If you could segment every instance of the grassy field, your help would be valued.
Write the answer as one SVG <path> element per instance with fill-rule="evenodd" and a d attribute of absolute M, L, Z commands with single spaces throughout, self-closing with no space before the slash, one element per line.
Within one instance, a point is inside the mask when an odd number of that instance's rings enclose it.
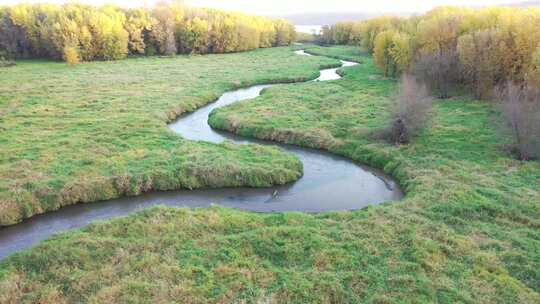
<path fill-rule="evenodd" d="M 371 224 L 385 231 L 374 233 L 377 237 L 361 240 L 374 246 L 391 247 L 386 263 L 396 267 L 388 278 L 402 274 L 413 287 L 426 277 L 430 288 L 422 288 L 418 291 L 432 292 L 431 299 L 446 302 L 462 301 L 483 302 L 527 302 L 526 294 L 537 302 L 540 288 L 540 162 L 518 162 L 503 152 L 504 141 L 492 123 L 500 119 L 497 109 L 491 104 L 460 98 L 437 102 L 434 107 L 434 117 L 430 127 L 409 146 L 395 147 L 371 139 L 367 134 L 384 125 L 388 119 L 389 96 L 394 91 L 395 81 L 382 78 L 370 59 L 360 54 L 354 55 L 355 50 L 342 52 L 348 47 L 325 48 L 313 47 L 306 50 L 312 53 L 334 56 L 359 61 L 364 64 L 343 70 L 345 77 L 342 81 L 281 86 L 267 90 L 261 98 L 236 104 L 214 112 L 210 120 L 211 125 L 243 135 L 317 147 L 381 168 L 398 179 L 408 194 L 403 202 L 374 209 L 375 216 L 366 216 L 366 223 L 354 228 L 365 231 Z M 357 215 L 344 216 L 352 220 Z M 381 294 L 391 294 L 389 289 Z M 407 265 L 413 268 L 405 272 Z M 389 245 L 397 240 L 400 244 Z"/>
<path fill-rule="evenodd" d="M 373 140 L 365 134 L 387 123 L 390 97 L 395 88 L 395 81 L 380 76 L 369 58 L 348 47 L 332 48 L 309 47 L 308 52 L 338 56 L 341 52 L 364 64 L 343 70 L 344 79 L 338 81 L 276 86 L 265 91 L 262 97 L 230 106 L 213 113 L 210 122 L 214 126 L 244 135 L 318 147 L 385 170 L 397 178 L 408 194 L 403 201 L 352 212 L 333 212 L 314 215 L 295 213 L 265 215 L 242 212 L 217 207 L 197 210 L 156 207 L 128 217 L 91 225 L 85 229 L 61 234 L 32 249 L 10 257 L 0 265 L 0 302 L 60 302 L 209 303 L 539 303 L 540 296 L 540 162 L 517 162 L 501 151 L 505 141 L 492 126 L 501 117 L 492 104 L 472 101 L 465 98 L 436 102 L 430 127 L 409 145 L 397 147 Z"/>
<path fill-rule="evenodd" d="M 215 99 L 224 91 L 257 83 L 296 81 L 317 77 L 319 66 L 337 65 L 338 61 L 325 58 L 306 58 L 293 54 L 289 48 L 276 48 L 237 54 L 166 58 L 142 58 L 111 62 L 95 62 L 72 66 L 50 61 L 19 61 L 16 67 L 5 68 L 0 73 L 0 226 L 16 223 L 27 217 L 79 202 L 90 202 L 137 194 L 143 191 L 226 186 L 265 186 L 285 183 L 298 179 L 302 173 L 301 163 L 295 157 L 272 148 L 253 146 L 219 145 L 186 141 L 167 129 L 166 124 L 180 114 L 194 109 Z"/>
<path fill-rule="evenodd" d="M 314 55 L 324 56 L 344 60 L 356 62 L 361 62 L 369 54 L 360 48 L 343 45 L 337 45 L 330 47 L 326 47 L 322 48 L 317 46 L 309 45 L 305 45 L 295 46 L 298 48 L 303 49 L 307 52 Z"/>

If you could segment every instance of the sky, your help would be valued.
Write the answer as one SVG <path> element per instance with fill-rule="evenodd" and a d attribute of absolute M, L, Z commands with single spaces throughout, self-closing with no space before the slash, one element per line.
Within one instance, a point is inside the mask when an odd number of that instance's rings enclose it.
<path fill-rule="evenodd" d="M 518 2 L 523 2 L 523 0 L 424 0 L 396 0 L 392 1 L 388 0 L 370 0 L 366 1 L 360 0 L 186 0 L 185 2 L 195 6 L 210 7 L 263 15 L 277 15 L 307 13 L 340 12 L 384 13 L 398 12 L 417 13 L 423 12 L 440 5 L 470 6 L 479 6 L 503 4 L 508 4 Z M 106 3 L 113 3 L 127 7 L 151 5 L 159 0 L 78 0 L 77 2 L 99 5 Z M 70 2 L 70 0 L 0 0 L 0 4 L 11 4 L 23 2 L 28 3 L 40 2 L 57 3 L 61 3 Z"/>

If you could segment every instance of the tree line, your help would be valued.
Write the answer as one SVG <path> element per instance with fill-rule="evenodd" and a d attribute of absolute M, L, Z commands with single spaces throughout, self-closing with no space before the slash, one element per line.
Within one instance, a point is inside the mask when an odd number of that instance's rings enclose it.
<path fill-rule="evenodd" d="M 324 44 L 351 44 L 360 45 L 373 55 L 376 65 L 388 76 L 394 77 L 407 72 L 413 72 L 417 75 L 425 75 L 426 82 L 445 98 L 452 84 L 458 83 L 468 86 L 477 98 L 485 99 L 493 96 L 493 88 L 509 81 L 540 88 L 540 9 L 525 9 L 498 7 L 478 9 L 451 7 L 439 7 L 423 15 L 406 18 L 391 16 L 385 16 L 357 22 L 344 22 L 324 27 L 318 41 Z"/>
<path fill-rule="evenodd" d="M 450 7 L 439 7 L 423 15 L 406 18 L 391 16 L 384 16 L 357 22 L 343 22 L 324 27 L 317 39 L 320 44 L 348 44 L 359 45 L 373 56 L 375 63 L 387 77 L 401 76 L 400 88 L 396 97 L 396 105 L 391 123 L 376 135 L 399 144 L 405 144 L 428 123 L 431 104 L 430 93 L 440 98 L 448 98 L 452 93 L 465 87 L 478 99 L 500 101 L 503 116 L 506 123 L 502 130 L 509 133 L 514 142 L 505 148 L 520 160 L 540 159 L 540 9 L 527 9 L 496 7 L 477 9 Z"/>
<path fill-rule="evenodd" d="M 0 51 L 6 56 L 17 58 L 46 58 L 61 59 L 70 63 L 95 60 L 114 60 L 124 58 L 129 55 L 159 55 L 221 53 L 243 51 L 259 48 L 288 45 L 295 41 L 295 27 L 287 21 L 212 9 L 187 7 L 179 3 L 160 3 L 151 8 L 140 8 L 124 9 L 116 6 L 108 5 L 99 7 L 79 4 L 56 5 L 52 4 L 24 4 L 0 7 Z"/>

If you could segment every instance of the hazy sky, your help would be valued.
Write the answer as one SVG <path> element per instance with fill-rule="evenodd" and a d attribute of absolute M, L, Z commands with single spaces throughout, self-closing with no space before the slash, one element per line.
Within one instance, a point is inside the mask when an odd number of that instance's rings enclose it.
<path fill-rule="evenodd" d="M 513 3 L 514 2 L 523 2 L 523 0 L 426 0 L 419 1 L 417 0 L 370 0 L 366 1 L 360 0 L 186 0 L 186 2 L 199 6 L 210 7 L 261 14 L 279 14 L 311 12 L 364 12 L 371 13 L 394 12 L 422 12 L 439 5 L 478 6 Z M 150 5 L 158 1 L 156 0 L 79 0 L 78 2 L 93 4 L 97 5 L 105 3 L 114 3 L 123 6 L 139 6 Z M 10 4 L 24 2 L 28 3 L 41 2 L 51 2 L 58 3 L 71 2 L 68 0 L 0 0 L 0 4 Z"/>

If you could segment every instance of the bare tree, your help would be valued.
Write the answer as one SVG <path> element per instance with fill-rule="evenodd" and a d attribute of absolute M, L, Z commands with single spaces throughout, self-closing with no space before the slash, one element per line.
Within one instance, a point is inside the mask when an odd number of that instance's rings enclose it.
<path fill-rule="evenodd" d="M 401 80 L 399 90 L 395 98 L 395 103 L 393 111 L 393 118 L 389 126 L 377 134 L 378 137 L 381 137 L 396 144 L 406 144 L 410 142 L 411 138 L 415 136 L 426 126 L 430 116 L 432 105 L 432 100 L 425 85 L 417 81 L 416 78 L 408 74 L 403 74 Z"/>
<path fill-rule="evenodd" d="M 513 143 L 512 150 L 519 160 L 531 160 L 540 158 L 540 92 L 534 89 L 522 86 L 510 82 L 504 87 L 499 89 L 497 93 L 502 103 L 503 112 L 507 128 L 513 139 Z"/>
<path fill-rule="evenodd" d="M 436 92 L 439 98 L 448 98 L 450 94 L 450 90 L 456 85 L 459 80 L 459 58 L 457 52 L 454 50 L 450 50 L 444 51 L 440 50 L 434 53 L 421 53 L 415 61 L 413 65 L 413 73 L 417 78 L 422 80 L 429 88 L 432 92 Z"/>

